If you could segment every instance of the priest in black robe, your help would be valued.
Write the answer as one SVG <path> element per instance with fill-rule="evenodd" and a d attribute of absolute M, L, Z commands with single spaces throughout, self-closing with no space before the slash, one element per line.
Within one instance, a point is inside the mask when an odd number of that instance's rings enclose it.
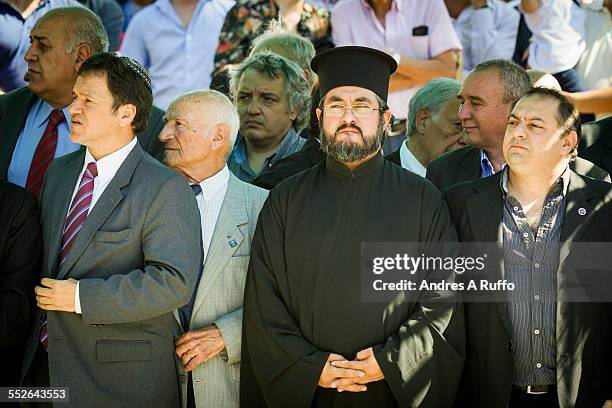
<path fill-rule="evenodd" d="M 439 242 L 456 242 L 456 233 L 450 221 L 448 210 L 437 189 L 428 181 L 385 160 L 380 150 L 391 115 L 386 105 L 389 75 L 396 69 L 396 62 L 385 53 L 364 47 L 340 47 L 321 53 L 311 64 L 320 77 L 322 99 L 317 112 L 321 125 L 321 147 L 327 158 L 309 170 L 285 180 L 272 190 L 260 214 L 254 238 L 245 291 L 241 369 L 241 407 L 450 407 L 454 403 L 464 358 L 464 324 L 462 314 L 454 301 L 436 301 L 427 293 L 399 292 L 391 301 L 365 302 L 362 296 L 361 260 L 362 242 L 416 242 L 427 252 Z"/>

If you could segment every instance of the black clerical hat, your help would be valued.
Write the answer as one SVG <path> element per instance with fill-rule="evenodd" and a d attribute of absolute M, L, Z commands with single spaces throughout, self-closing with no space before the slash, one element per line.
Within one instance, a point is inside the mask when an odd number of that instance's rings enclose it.
<path fill-rule="evenodd" d="M 315 56 L 311 63 L 312 70 L 319 75 L 320 96 L 324 96 L 331 89 L 343 86 L 354 86 L 369 89 L 386 101 L 388 95 L 389 77 L 397 69 L 397 63 L 389 54 L 372 48 L 357 46 L 344 46 L 327 50 Z"/>

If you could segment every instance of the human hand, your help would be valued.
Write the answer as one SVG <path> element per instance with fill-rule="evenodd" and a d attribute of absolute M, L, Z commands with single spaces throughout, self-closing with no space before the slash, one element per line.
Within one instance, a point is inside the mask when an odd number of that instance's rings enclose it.
<path fill-rule="evenodd" d="M 201 364 L 205 362 L 219 353 L 225 348 L 225 344 L 220 332 L 216 326 L 212 325 L 206 327 L 189 331 L 180 336 L 175 342 L 177 356 L 180 358 L 183 365 L 188 372 L 193 370 Z"/>
<path fill-rule="evenodd" d="M 60 280 L 47 278 L 43 278 L 38 286 L 35 287 L 37 306 L 43 310 L 52 311 L 75 312 L 75 299 L 76 289 L 78 281 L 74 279 Z"/>

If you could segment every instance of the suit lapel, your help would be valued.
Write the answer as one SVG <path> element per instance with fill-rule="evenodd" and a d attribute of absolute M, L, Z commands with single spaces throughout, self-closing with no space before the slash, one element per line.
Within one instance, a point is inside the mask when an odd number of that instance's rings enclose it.
<path fill-rule="evenodd" d="M 215 227 L 204 265 L 204 267 L 197 290 L 192 311 L 192 319 L 200 307 L 204 304 L 211 287 L 214 282 L 225 269 L 228 263 L 245 238 L 238 227 L 248 223 L 248 219 L 245 206 L 245 199 L 242 190 L 243 188 L 235 176 L 231 175 L 228 185 L 226 193 Z"/>
<path fill-rule="evenodd" d="M 25 87 L 15 92 L 11 101 L 4 112 L 2 119 L 2 129 L 0 133 L 0 164 L 3 168 L 0 168 L 0 177 L 6 178 L 9 165 L 21 130 L 24 126 L 31 107 L 37 98 L 27 87 Z"/>
<path fill-rule="evenodd" d="M 459 177 L 459 181 L 476 180 L 481 178 L 480 150 L 474 147 L 470 146 L 469 149 L 470 149 L 469 153 L 463 161 L 462 164 Z"/>
<path fill-rule="evenodd" d="M 478 187 L 478 194 L 472 196 L 466 200 L 466 207 L 471 231 L 473 232 L 474 238 L 474 242 L 493 243 L 503 244 L 503 238 L 502 222 L 503 218 L 503 195 L 500 187 L 501 171 L 494 175 L 487 177 L 482 185 Z M 507 306 L 507 302 L 495 302 L 497 309 L 507 334 L 510 335 L 511 331 L 509 314 Z M 501 278 L 503 279 L 504 273 L 503 262 L 500 262 L 500 266 Z"/>
<path fill-rule="evenodd" d="M 83 166 L 85 152 L 83 149 L 80 154 L 76 155 L 62 167 L 55 168 L 54 174 L 60 174 L 51 180 L 47 179 L 45 182 L 45 194 L 53 193 L 50 200 L 44 200 L 46 205 L 50 206 L 49 217 L 51 236 L 48 243 L 49 245 L 47 264 L 47 269 L 53 278 L 57 273 L 58 259 L 61 247 L 63 230 L 71 200 L 78 179 Z"/>
<path fill-rule="evenodd" d="M 579 241 L 585 230 L 591 222 L 594 214 L 594 204 L 592 201 L 593 193 L 582 177 L 572 171 L 570 177 L 570 182 L 567 194 L 565 212 L 561 232 L 560 252 L 559 263 L 559 270 L 561 270 L 565 260 L 570 252 L 572 243 Z"/>
<path fill-rule="evenodd" d="M 124 197 L 124 193 L 121 189 L 128 185 L 137 166 L 143 157 L 143 152 L 139 145 L 136 144 L 102 194 L 89 214 L 81 229 L 77 235 L 64 263 L 58 272 L 58 279 L 63 279 L 67 274 L 70 269 L 89 244 L 94 235 L 100 228 L 114 209 Z"/>

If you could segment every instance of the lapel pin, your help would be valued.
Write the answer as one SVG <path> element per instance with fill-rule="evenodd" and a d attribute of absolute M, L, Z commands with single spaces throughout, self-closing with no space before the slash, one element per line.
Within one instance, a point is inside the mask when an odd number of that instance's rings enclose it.
<path fill-rule="evenodd" d="M 233 240 L 233 239 L 229 241 L 230 248 L 231 246 L 232 248 L 237 246 L 238 245 L 236 241 L 237 240 Z"/>
<path fill-rule="evenodd" d="M 581 208 L 578 209 L 578 213 L 580 216 L 584 216 L 586 213 L 586 209 L 581 207 Z"/>

